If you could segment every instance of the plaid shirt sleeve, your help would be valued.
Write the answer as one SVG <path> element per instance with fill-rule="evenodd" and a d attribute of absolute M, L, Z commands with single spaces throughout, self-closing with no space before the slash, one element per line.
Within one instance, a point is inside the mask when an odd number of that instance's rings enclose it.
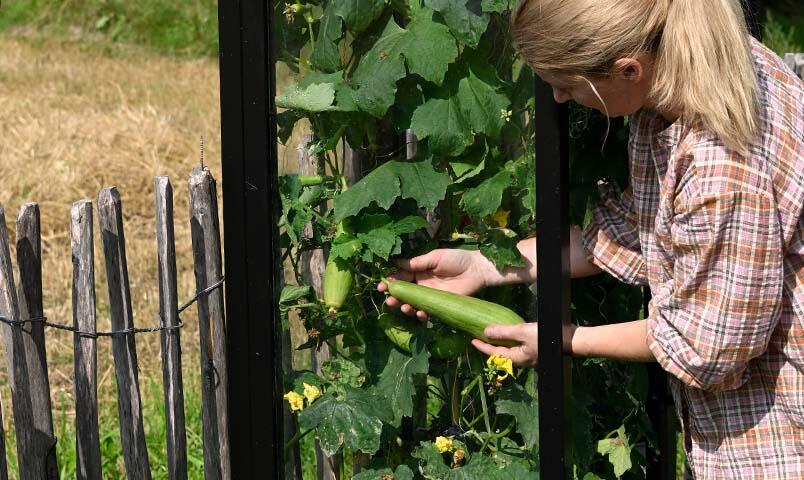
<path fill-rule="evenodd" d="M 772 333 L 780 317 L 783 291 L 783 256 L 780 229 L 775 203 L 770 194 L 756 191 L 726 191 L 696 195 L 675 207 L 667 234 L 677 256 L 672 273 L 655 288 L 648 316 L 648 345 L 662 367 L 689 386 L 709 391 L 720 391 L 738 388 L 745 382 L 748 361 L 764 353 Z"/>
<path fill-rule="evenodd" d="M 621 193 L 614 183 L 602 182 L 598 185 L 601 201 L 591 210 L 591 217 L 584 229 L 583 236 L 583 244 L 587 253 L 587 260 L 593 263 L 623 282 L 634 285 L 647 285 L 646 263 L 641 248 L 637 225 L 637 220 L 630 188 Z"/>

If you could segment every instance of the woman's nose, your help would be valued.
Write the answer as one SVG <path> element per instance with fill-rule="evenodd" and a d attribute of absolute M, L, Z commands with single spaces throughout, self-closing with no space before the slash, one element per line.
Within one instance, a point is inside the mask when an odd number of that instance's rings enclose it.
<path fill-rule="evenodd" d="M 553 92 L 554 98 L 557 103 L 564 103 L 570 100 L 571 100 L 571 96 L 564 90 L 563 89 L 553 88 Z"/>

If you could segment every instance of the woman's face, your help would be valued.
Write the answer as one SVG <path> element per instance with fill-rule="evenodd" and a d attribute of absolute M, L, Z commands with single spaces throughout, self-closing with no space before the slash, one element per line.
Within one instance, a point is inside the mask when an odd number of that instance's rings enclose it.
<path fill-rule="evenodd" d="M 581 105 L 595 109 L 611 117 L 631 115 L 647 104 L 650 87 L 651 60 L 644 55 L 637 58 L 626 58 L 618 60 L 615 64 L 614 73 L 604 78 L 598 77 L 589 78 L 577 75 L 564 75 L 543 73 L 539 76 L 552 87 L 555 100 L 560 104 L 572 100 Z"/>

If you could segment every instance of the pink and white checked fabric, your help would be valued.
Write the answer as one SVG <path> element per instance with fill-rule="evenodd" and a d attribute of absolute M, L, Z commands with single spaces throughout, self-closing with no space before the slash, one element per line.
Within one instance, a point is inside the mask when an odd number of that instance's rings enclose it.
<path fill-rule="evenodd" d="M 696 479 L 804 479 L 804 216 L 804 85 L 774 53 L 752 38 L 752 44 L 760 90 L 759 103 L 760 134 L 747 156 L 727 149 L 717 137 L 697 122 L 687 126 L 681 121 L 670 124 L 652 110 L 642 110 L 630 119 L 630 186 L 622 192 L 612 184 L 601 184 L 601 200 L 584 231 L 584 243 L 592 261 L 625 283 L 649 285 L 653 296 L 648 313 L 648 343 L 658 362 L 671 374 L 671 386 L 682 423 L 687 455 Z"/>

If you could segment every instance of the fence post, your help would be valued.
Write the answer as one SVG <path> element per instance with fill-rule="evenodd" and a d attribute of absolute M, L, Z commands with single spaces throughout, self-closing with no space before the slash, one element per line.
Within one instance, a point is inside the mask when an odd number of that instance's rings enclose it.
<path fill-rule="evenodd" d="M 161 331 L 161 345 L 166 428 L 166 435 L 168 478 L 172 480 L 185 480 L 187 476 L 187 463 L 185 417 L 178 308 L 173 207 L 173 189 L 167 176 L 159 176 L 154 179 L 156 217 L 156 230 L 160 308 L 160 326 L 168 328 Z"/>
<path fill-rule="evenodd" d="M 102 473 L 100 453 L 97 396 L 97 365 L 96 338 L 92 335 L 96 330 L 96 298 L 95 293 L 93 222 L 92 202 L 86 200 L 73 203 L 71 210 L 71 246 L 73 263 L 72 290 L 73 328 L 86 334 L 74 334 L 74 369 L 76 408 L 76 480 L 102 480 Z"/>
<path fill-rule="evenodd" d="M 201 355 L 202 391 L 202 410 L 205 480 L 228 480 L 232 478 L 230 459 L 229 414 L 236 414 L 228 411 L 229 399 L 227 389 L 228 383 L 226 329 L 222 289 L 217 289 L 199 297 L 197 304 Z M 222 279 L 222 269 L 216 183 L 208 170 L 197 167 L 191 171 L 189 182 L 191 232 L 192 237 L 196 291 L 204 290 Z"/>
<path fill-rule="evenodd" d="M 0 203 L 0 316 L 12 321 L 19 321 L 20 319 L 12 268 L 8 235 L 5 219 L 4 207 Z M 2 424 L 2 416 L 0 413 L 0 480 L 8 480 L 5 440 L 5 434 Z M 3 323 L 2 328 L 4 345 L 8 357 L 11 331 L 13 327 Z M 8 362 L 8 375 L 13 378 L 14 373 L 11 362 Z"/>
<path fill-rule="evenodd" d="M 134 480 L 151 480 L 151 474 L 143 426 L 140 392 L 138 378 L 138 368 L 135 333 L 113 335 L 112 346 L 118 392 L 118 408 L 120 420 L 120 431 L 126 469 L 128 478 Z M 115 187 L 102 189 L 99 194 L 98 203 L 99 216 L 107 277 L 112 331 L 119 331 L 134 328 L 125 246 L 125 241 L 122 218 L 122 207 L 119 193 Z"/>
<path fill-rule="evenodd" d="M 311 285 L 315 291 L 317 298 L 323 298 L 323 276 L 325 268 L 325 255 L 323 249 L 317 249 L 312 251 L 304 252 L 301 256 L 301 272 L 305 283 Z M 304 135 L 297 147 L 297 158 L 298 170 L 300 174 L 324 174 L 323 160 L 312 153 L 309 144 L 315 140 L 314 135 Z M 337 454 L 331 457 L 324 454 L 316 439 L 315 448 L 317 478 L 321 480 L 337 479 L 340 471 L 341 455 Z M 312 351 L 312 369 L 321 376 L 321 367 L 324 362 L 330 359 L 330 353 L 328 344 L 324 343 L 319 348 Z M 312 235 L 312 224 L 307 224 L 305 228 L 305 235 Z"/>
<path fill-rule="evenodd" d="M 568 182 L 569 156 L 568 116 L 566 104 L 560 105 L 554 101 L 550 85 L 537 78 L 535 85 L 535 97 L 536 103 L 534 144 L 535 150 L 537 193 L 536 205 L 537 247 L 537 319 L 539 323 L 538 349 L 539 353 L 538 374 L 539 432 L 539 453 L 541 478 L 564 480 L 571 471 L 573 452 L 571 420 L 571 359 L 563 353 L 564 326 L 570 323 L 570 288 Z"/>
<path fill-rule="evenodd" d="M 30 399 L 32 421 L 30 425 L 18 425 L 18 427 L 30 429 L 30 444 L 22 447 L 27 449 L 27 459 L 20 458 L 20 464 L 24 460 L 29 463 L 26 469 L 20 471 L 21 478 L 57 480 L 59 476 L 53 431 L 50 392 L 43 322 L 33 322 L 21 328 L 26 369 L 28 374 L 27 383 L 28 391 L 21 393 Z M 43 317 L 40 223 L 39 206 L 34 203 L 25 203 L 19 213 L 16 226 L 17 232 L 16 246 L 17 262 L 20 275 L 19 291 L 20 318 L 29 319 Z"/>

